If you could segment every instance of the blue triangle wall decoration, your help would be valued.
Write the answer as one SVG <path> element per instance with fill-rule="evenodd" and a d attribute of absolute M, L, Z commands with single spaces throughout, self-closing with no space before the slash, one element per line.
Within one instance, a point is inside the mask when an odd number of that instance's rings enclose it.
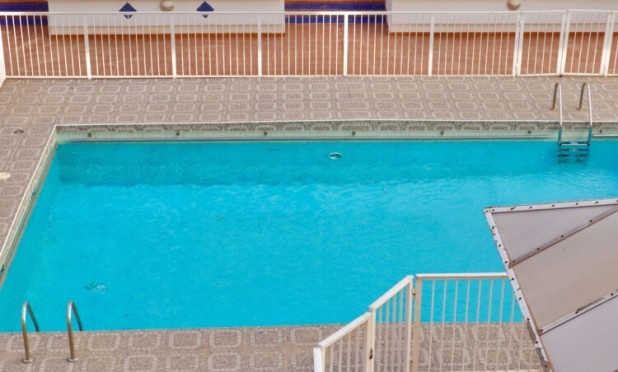
<path fill-rule="evenodd" d="M 122 8 L 118 11 L 123 12 L 135 12 L 137 11 L 131 4 L 127 2 L 126 4 L 122 6 Z M 132 18 L 132 15 L 127 15 L 129 14 L 123 16 L 128 19 Z"/>
<path fill-rule="evenodd" d="M 199 12 L 210 12 L 214 11 L 214 8 L 209 4 L 205 1 L 197 8 L 198 13 Z M 209 16 L 207 14 L 203 14 L 203 17 L 206 18 Z"/>

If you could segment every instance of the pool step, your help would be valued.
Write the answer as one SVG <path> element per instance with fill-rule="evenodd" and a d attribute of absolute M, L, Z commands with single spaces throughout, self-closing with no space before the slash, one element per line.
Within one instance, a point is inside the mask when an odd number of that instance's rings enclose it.
<path fill-rule="evenodd" d="M 588 141 L 582 141 L 564 141 L 559 144 L 558 152 L 557 155 L 559 160 L 567 160 L 571 159 L 578 160 L 582 160 L 588 157 L 590 145 Z"/>
<path fill-rule="evenodd" d="M 583 148 L 588 149 L 589 145 L 588 141 L 582 140 L 580 141 L 564 141 L 560 144 L 562 147 L 567 149 L 572 148 L 576 149 Z"/>

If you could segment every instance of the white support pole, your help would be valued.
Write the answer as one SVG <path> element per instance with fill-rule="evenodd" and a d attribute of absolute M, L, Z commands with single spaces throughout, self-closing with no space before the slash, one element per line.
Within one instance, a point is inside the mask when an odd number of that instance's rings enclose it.
<path fill-rule="evenodd" d="M 404 371 L 406 372 L 410 372 L 411 359 L 412 325 L 412 299 L 415 294 L 413 286 L 414 282 L 412 278 L 407 286 L 406 299 L 406 318 L 405 322 L 406 326 L 406 342 L 405 355 L 404 364 L 405 362 Z M 417 365 L 419 361 L 415 361 L 415 365 Z"/>
<path fill-rule="evenodd" d="M 564 44 L 565 30 L 567 22 L 567 12 L 565 11 L 562 16 L 560 33 L 558 49 L 557 64 L 557 69 L 556 73 L 561 75 L 562 67 L 562 62 L 564 55 L 563 50 L 564 52 Z"/>
<path fill-rule="evenodd" d="M 318 347 L 313 349 L 314 363 L 314 372 L 325 372 L 325 362 L 326 364 L 325 356 L 321 348 Z"/>
<path fill-rule="evenodd" d="M 607 19 L 607 23 L 605 31 L 603 49 L 600 71 L 600 75 L 607 76 L 609 71 L 609 63 L 610 59 L 613 40 L 613 36 L 615 20 L 615 13 L 613 12 L 608 14 Z"/>
<path fill-rule="evenodd" d="M 567 11 L 564 17 L 564 25 L 562 33 L 558 59 L 560 62 L 558 67 L 559 69 L 558 73 L 562 76 L 565 72 L 566 66 L 566 60 L 568 48 L 568 44 L 570 28 L 571 16 L 571 12 Z"/>
<path fill-rule="evenodd" d="M 522 26 L 522 17 L 521 13 L 517 16 L 515 34 L 513 53 L 512 76 L 515 77 L 518 75 L 518 65 L 519 55 L 522 53 L 519 49 L 519 42 L 521 34 L 520 30 Z"/>
<path fill-rule="evenodd" d="M 433 54 L 434 41 L 435 21 L 435 15 L 431 15 L 430 26 L 430 39 L 429 43 L 428 70 L 428 76 L 432 76 Z"/>
<path fill-rule="evenodd" d="M 414 327 L 412 343 L 412 372 L 418 372 L 419 368 L 420 341 L 421 319 L 422 295 L 422 279 L 416 277 L 416 287 L 414 291 Z"/>
<path fill-rule="evenodd" d="M 525 35 L 525 17 L 523 14 L 519 14 L 518 24 L 518 31 L 519 35 L 518 38 L 518 43 L 516 46 L 517 59 L 515 60 L 516 68 L 516 76 L 521 76 L 523 52 L 523 46 Z"/>
<path fill-rule="evenodd" d="M 175 28 L 174 19 L 173 15 L 171 16 L 170 17 L 170 27 L 171 49 L 171 57 L 172 77 L 175 79 L 177 76 L 177 66 L 176 51 Z"/>
<path fill-rule="evenodd" d="M 87 16 L 83 16 L 83 30 L 84 38 L 85 58 L 87 78 L 89 81 L 92 77 L 91 58 L 90 51 L 89 40 L 88 21 Z"/>
<path fill-rule="evenodd" d="M 261 16 L 258 16 L 257 31 L 257 48 L 258 48 L 257 52 L 258 74 L 261 77 L 263 74 L 262 53 L 262 23 Z"/>
<path fill-rule="evenodd" d="M 375 341 L 375 318 L 376 316 L 375 311 L 370 308 L 369 311 L 369 318 L 367 322 L 365 338 L 366 344 L 365 343 L 364 367 L 363 371 L 369 372 L 373 372 L 375 365 L 374 357 Z"/>
<path fill-rule="evenodd" d="M 6 71 L 4 49 L 2 37 L 0 37 L 0 87 L 2 86 L 7 77 Z M 7 36 L 8 34 L 8 16 L 7 18 Z"/>
<path fill-rule="evenodd" d="M 343 44 L 343 74 L 345 77 L 348 73 L 348 50 L 349 28 L 349 16 L 346 12 L 346 14 L 344 14 L 344 23 Z"/>

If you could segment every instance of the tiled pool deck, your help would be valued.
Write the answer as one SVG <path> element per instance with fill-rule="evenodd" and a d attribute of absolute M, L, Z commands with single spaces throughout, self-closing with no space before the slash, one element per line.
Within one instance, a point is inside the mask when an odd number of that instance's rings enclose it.
<path fill-rule="evenodd" d="M 29 200 L 34 190 L 32 181 L 59 124 L 107 124 L 84 129 L 66 128 L 70 130 L 103 131 L 185 131 L 189 130 L 258 132 L 287 131 L 359 131 L 446 130 L 467 129 L 476 131 L 485 129 L 533 131 L 556 127 L 557 113 L 549 110 L 554 82 L 563 82 L 565 120 L 586 121 L 586 112 L 575 111 L 582 81 L 591 82 L 596 128 L 618 128 L 618 78 L 482 78 L 476 77 L 434 78 L 330 78 L 203 79 L 187 80 L 8 80 L 0 90 L 0 172 L 10 173 L 10 178 L 0 181 L 0 262 L 8 250 L 9 232 L 17 216 L 25 211 L 19 207 Z M 19 371 L 186 370 L 240 371 L 247 370 L 312 370 L 311 348 L 331 331 L 332 327 L 292 328 L 265 329 L 168 331 L 82 334 L 77 343 L 83 360 L 74 366 L 64 361 L 68 348 L 65 335 L 51 334 L 33 337 L 36 362 L 31 365 L 21 364 L 21 335 L 0 334 L 0 367 L 2 371 Z M 137 346 L 140 342 L 153 342 L 152 348 Z M 19 322 L 19 309 L 15 309 L 15 322 Z"/>
<path fill-rule="evenodd" d="M 22 364 L 23 352 L 22 334 L 0 334 L 0 371 L 84 371 L 93 372 L 116 371 L 313 371 L 312 347 L 338 328 L 333 326 L 311 327 L 284 327 L 262 328 L 175 330 L 120 332 L 94 332 L 76 333 L 76 354 L 79 361 L 72 363 L 67 361 L 69 353 L 67 333 L 30 334 L 31 353 L 34 360 L 32 364 Z"/>
<path fill-rule="evenodd" d="M 313 371 L 313 360 L 312 349 L 320 341 L 341 327 L 323 326 L 208 329 L 110 332 L 87 332 L 75 334 L 77 362 L 71 363 L 66 360 L 69 355 L 68 342 L 66 333 L 51 332 L 38 334 L 30 333 L 31 354 L 34 360 L 32 364 L 22 364 L 23 346 L 21 334 L 0 334 L 0 371 L 82 371 L 86 372 L 123 371 L 139 372 L 148 371 L 278 372 L 293 371 Z M 420 357 L 419 370 L 424 372 L 439 365 L 446 370 L 506 370 L 533 371 L 538 365 L 536 356 L 531 346 L 527 330 L 519 324 L 498 326 L 474 325 L 452 327 L 434 323 L 432 332 L 427 324 L 420 331 Z M 352 362 L 350 370 L 358 370 Z"/>

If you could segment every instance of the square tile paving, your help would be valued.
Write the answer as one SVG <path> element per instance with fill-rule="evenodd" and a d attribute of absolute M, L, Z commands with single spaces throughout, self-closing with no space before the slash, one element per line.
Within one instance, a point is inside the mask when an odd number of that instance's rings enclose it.
<path fill-rule="evenodd" d="M 78 360 L 73 363 L 67 361 L 69 354 L 67 333 L 31 333 L 29 340 L 33 364 L 24 364 L 21 360 L 24 356 L 22 334 L 0 334 L 0 371 L 90 371 L 94 372 L 113 371 L 307 371 L 313 370 L 312 348 L 320 341 L 339 327 L 332 326 L 319 326 L 252 328 L 198 329 L 108 332 L 75 332 L 75 349 Z"/>

